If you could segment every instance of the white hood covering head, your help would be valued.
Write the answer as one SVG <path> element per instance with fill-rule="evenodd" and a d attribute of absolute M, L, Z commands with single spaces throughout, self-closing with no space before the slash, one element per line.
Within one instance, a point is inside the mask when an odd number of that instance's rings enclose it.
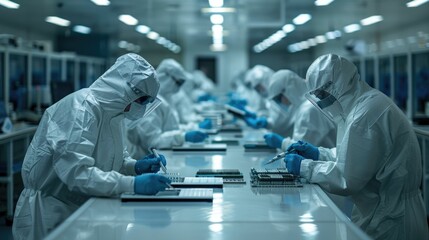
<path fill-rule="evenodd" d="M 334 54 L 328 54 L 322 56 L 318 58 L 312 63 L 307 72 L 306 79 L 306 84 L 309 91 L 312 91 L 319 88 L 323 86 L 329 82 L 333 82 L 333 86 L 330 90 L 329 93 L 335 97 L 342 105 L 344 105 L 347 100 L 341 99 L 349 90 L 358 88 L 358 80 L 361 78 L 356 67 L 353 63 L 344 58 Z M 343 106 L 344 110 L 344 108 L 348 106 Z"/>
<path fill-rule="evenodd" d="M 212 79 L 208 78 L 207 76 L 203 71 L 199 70 L 196 70 L 192 72 L 194 82 L 197 87 L 207 93 L 209 93 L 214 91 L 215 86 Z"/>
<path fill-rule="evenodd" d="M 113 66 L 112 66 L 88 88 L 93 92 L 95 97 L 105 111 L 115 115 L 122 113 L 128 104 L 143 96 L 148 96 L 156 98 L 160 85 L 154 68 L 144 59 L 140 55 L 129 53 L 118 58 Z"/>
<path fill-rule="evenodd" d="M 269 95 L 269 99 L 272 99 L 280 94 L 282 94 L 294 105 L 298 106 L 306 100 L 304 95 L 308 92 L 304 79 L 300 77 L 295 73 L 289 70 L 280 70 L 272 75 L 269 86 L 268 91 Z"/>
<path fill-rule="evenodd" d="M 255 65 L 251 70 L 246 73 L 245 79 L 245 83 L 253 88 L 256 88 L 258 84 L 260 84 L 266 89 L 268 89 L 269 81 L 274 72 L 274 71 L 267 67 L 263 65 Z"/>
<path fill-rule="evenodd" d="M 172 59 L 164 59 L 160 64 L 156 70 L 158 75 L 159 80 L 161 85 L 160 94 L 164 97 L 168 98 L 175 93 L 180 89 L 180 85 L 177 84 L 175 80 L 185 82 L 187 79 L 186 73 L 182 66 L 176 60 Z"/>

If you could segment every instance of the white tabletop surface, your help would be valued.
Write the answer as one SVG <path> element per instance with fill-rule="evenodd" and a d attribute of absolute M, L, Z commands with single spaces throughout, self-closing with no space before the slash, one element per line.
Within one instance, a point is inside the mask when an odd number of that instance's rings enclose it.
<path fill-rule="evenodd" d="M 343 214 L 317 185 L 307 184 L 300 188 L 254 188 L 250 186 L 249 177 L 250 168 L 271 168 L 284 167 L 282 160 L 269 165 L 263 164 L 276 154 L 272 152 L 244 152 L 244 147 L 240 146 L 228 146 L 227 152 L 183 152 L 159 151 L 167 157 L 167 167 L 169 172 L 177 172 L 184 176 L 194 176 L 198 169 L 229 169 L 234 168 L 239 169 L 243 174 L 247 184 L 225 185 L 223 189 L 215 189 L 213 202 L 122 202 L 117 198 L 92 198 L 88 201 L 47 237 L 47 239 L 184 239 L 313 239 L 370 239 Z M 262 137 L 260 132 L 246 132 L 244 134 L 245 139 Z M 235 133 L 221 134 L 230 137 Z"/>

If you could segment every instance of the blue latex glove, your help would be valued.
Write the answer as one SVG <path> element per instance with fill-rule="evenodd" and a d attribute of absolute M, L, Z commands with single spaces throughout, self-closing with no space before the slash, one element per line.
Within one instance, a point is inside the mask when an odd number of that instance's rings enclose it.
<path fill-rule="evenodd" d="M 212 121 L 209 119 L 204 119 L 203 121 L 198 124 L 199 128 L 206 129 L 211 129 L 212 127 Z"/>
<path fill-rule="evenodd" d="M 311 144 L 307 142 L 303 141 L 299 141 L 297 142 L 292 144 L 288 147 L 287 151 L 295 150 L 297 153 L 307 159 L 319 160 L 319 152 L 318 148 Z"/>
<path fill-rule="evenodd" d="M 274 133 L 269 133 L 264 135 L 265 142 L 266 142 L 268 146 L 275 148 L 281 148 L 282 144 L 284 138 L 278 134 Z"/>
<path fill-rule="evenodd" d="M 257 117 L 256 113 L 252 112 L 248 110 L 244 107 L 242 107 L 242 110 L 246 111 L 245 112 L 245 117 L 248 118 L 257 118 Z"/>
<path fill-rule="evenodd" d="M 266 128 L 268 124 L 267 118 L 265 117 L 261 117 L 257 119 L 257 126 L 260 128 Z"/>
<path fill-rule="evenodd" d="M 153 154 L 149 154 L 142 159 L 137 161 L 135 165 L 135 171 L 137 175 L 139 175 L 145 173 L 155 173 L 159 171 L 160 169 L 160 161 L 161 163 L 161 160 L 165 167 L 167 163 L 165 157 L 161 154 L 160 153 L 158 158 Z"/>
<path fill-rule="evenodd" d="M 185 135 L 185 141 L 197 143 L 195 142 L 201 142 L 205 140 L 208 136 L 207 134 L 200 131 L 187 131 Z"/>
<path fill-rule="evenodd" d="M 257 125 L 256 120 L 258 119 L 250 117 L 245 117 L 244 119 L 247 125 L 251 127 L 256 129 L 258 128 Z"/>
<path fill-rule="evenodd" d="M 247 124 L 249 126 L 256 129 L 263 128 L 265 128 L 267 125 L 267 119 L 265 117 L 257 118 L 246 117 L 245 120 L 245 121 Z"/>
<path fill-rule="evenodd" d="M 230 103 L 229 105 L 230 105 L 244 111 L 245 113 L 245 118 L 255 118 L 258 116 L 255 113 L 250 111 L 243 105 Z"/>
<path fill-rule="evenodd" d="M 150 195 L 154 195 L 160 191 L 166 189 L 164 188 L 168 187 L 167 183 L 170 184 L 171 180 L 165 176 L 153 173 L 146 173 L 148 174 L 143 174 L 135 177 L 134 186 L 134 192 L 138 194 Z"/>
<path fill-rule="evenodd" d="M 233 99 L 229 100 L 228 104 L 234 106 L 239 106 L 241 107 L 237 107 L 241 109 L 243 108 L 247 105 L 247 101 L 246 99 L 238 98 L 231 98 Z"/>
<path fill-rule="evenodd" d="M 216 97 L 213 96 L 209 94 L 206 94 L 199 96 L 197 99 L 198 102 L 209 101 L 216 101 Z"/>
<path fill-rule="evenodd" d="M 286 163 L 286 167 L 288 170 L 288 172 L 293 174 L 294 175 L 300 175 L 300 169 L 302 160 L 306 159 L 305 158 L 297 154 L 287 154 L 284 159 L 285 163 Z"/>

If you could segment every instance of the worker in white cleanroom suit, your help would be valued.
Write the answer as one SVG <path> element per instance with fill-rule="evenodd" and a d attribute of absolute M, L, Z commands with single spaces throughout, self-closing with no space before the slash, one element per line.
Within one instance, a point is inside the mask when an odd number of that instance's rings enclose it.
<path fill-rule="evenodd" d="M 276 103 L 278 108 L 285 113 L 283 119 L 279 119 L 273 123 L 271 129 L 278 128 L 286 130 L 291 129 L 291 134 L 285 136 L 275 133 L 268 133 L 264 135 L 266 143 L 271 147 L 280 148 L 285 151 L 289 145 L 300 140 L 304 140 L 316 145 L 330 148 L 335 147 L 336 133 L 336 128 L 333 122 L 328 119 L 315 107 L 304 96 L 307 90 L 304 80 L 295 73 L 289 70 L 279 70 L 272 76 L 268 90 L 269 94 L 268 98 Z"/>
<path fill-rule="evenodd" d="M 172 59 L 164 59 L 157 68 L 158 77 L 160 84 L 159 98 L 162 99 L 162 104 L 149 116 L 134 121 L 126 120 L 128 146 L 131 156 L 139 156 L 148 153 L 148 148 L 169 148 L 182 145 L 185 141 L 192 142 L 202 142 L 208 137 L 206 133 L 198 130 L 191 130 L 185 126 L 185 130 L 180 126 L 178 114 L 172 103 L 172 96 L 177 93 L 180 87 L 186 80 L 185 72 L 181 65 L 176 61 Z"/>
<path fill-rule="evenodd" d="M 128 54 L 118 58 L 114 65 L 109 69 L 88 88 L 82 89 L 67 96 L 50 107 L 46 110 L 25 156 L 22 168 L 22 175 L 24 188 L 17 203 L 12 230 L 15 239 L 41 239 L 70 215 L 92 196 L 117 196 L 125 192 L 134 192 L 140 194 L 154 194 L 166 188 L 170 180 L 162 175 L 154 174 L 159 170 L 161 161 L 165 164 L 165 158 L 161 155 L 157 157 L 149 155 L 140 160 L 136 161 L 129 156 L 123 146 L 123 136 L 122 121 L 125 117 L 134 119 L 142 117 L 154 109 L 159 103 L 157 96 L 159 85 L 154 68 L 140 56 L 135 54 Z"/>
<path fill-rule="evenodd" d="M 284 160 L 289 171 L 305 178 L 312 183 L 316 183 L 328 192 L 340 195 L 350 196 L 354 204 L 351 220 L 374 239 L 428 239 L 428 230 L 425 207 L 422 197 L 421 188 L 423 170 L 420 149 L 414 130 L 407 118 L 391 99 L 361 80 L 356 67 L 349 61 L 342 57 L 332 54 L 328 54 L 320 57 L 313 62 L 307 71 L 306 82 L 309 91 L 306 95 L 309 100 L 328 117 L 332 119 L 337 125 L 337 147 L 332 149 L 314 146 L 306 142 L 293 143 L 288 149 L 297 153 L 286 155 Z"/>

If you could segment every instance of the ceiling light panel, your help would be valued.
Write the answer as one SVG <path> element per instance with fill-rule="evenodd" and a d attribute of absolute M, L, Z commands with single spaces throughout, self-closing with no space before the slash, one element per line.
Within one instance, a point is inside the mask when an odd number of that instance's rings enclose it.
<path fill-rule="evenodd" d="M 53 24 L 66 27 L 70 25 L 70 21 L 59 17 L 53 16 L 49 16 L 47 17 L 46 17 L 45 21 Z"/>
<path fill-rule="evenodd" d="M 137 19 L 132 16 L 127 14 L 123 14 L 118 17 L 119 20 L 128 25 L 137 25 L 138 21 Z"/>
<path fill-rule="evenodd" d="M 0 0 L 0 5 L 1 5 L 7 8 L 14 9 L 18 9 L 20 6 L 21 5 L 12 1 L 6 0 Z"/>

